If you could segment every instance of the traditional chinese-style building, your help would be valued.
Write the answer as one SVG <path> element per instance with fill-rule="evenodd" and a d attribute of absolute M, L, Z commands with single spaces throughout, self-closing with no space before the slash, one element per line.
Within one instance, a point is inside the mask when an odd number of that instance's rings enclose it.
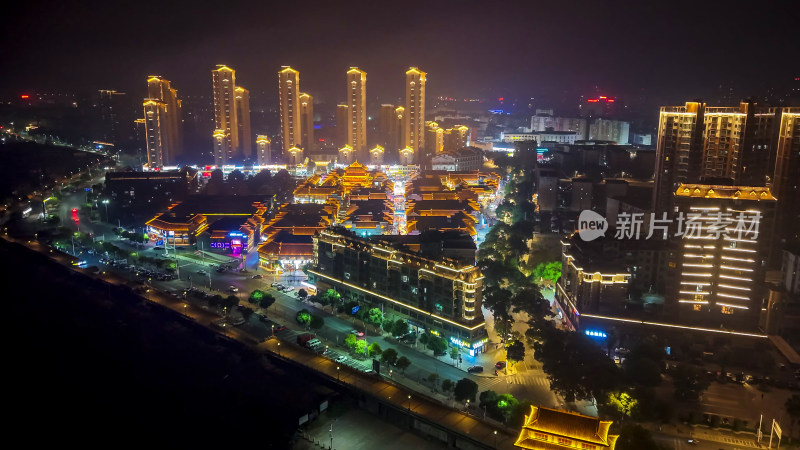
<path fill-rule="evenodd" d="M 523 427 L 515 443 L 516 447 L 524 449 L 548 450 L 565 449 L 600 450 L 605 449 L 613 450 L 619 436 L 608 434 L 613 421 L 603 421 L 597 418 L 586 416 L 576 413 L 534 406 L 531 406 L 531 415 L 526 415 Z"/>

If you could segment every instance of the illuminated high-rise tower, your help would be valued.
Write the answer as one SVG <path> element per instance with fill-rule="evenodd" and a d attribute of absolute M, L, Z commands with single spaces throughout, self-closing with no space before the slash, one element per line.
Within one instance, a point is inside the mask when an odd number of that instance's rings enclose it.
<path fill-rule="evenodd" d="M 425 118 L 425 95 L 426 73 L 412 66 L 406 73 L 405 87 L 406 95 L 404 144 L 405 149 L 411 149 L 414 153 L 414 159 L 417 159 L 424 146 Z"/>
<path fill-rule="evenodd" d="M 342 147 L 349 144 L 347 139 L 348 133 L 348 129 L 349 109 L 347 104 L 338 104 L 335 113 L 336 133 L 336 145 Z"/>
<path fill-rule="evenodd" d="M 213 134 L 214 140 L 214 158 L 216 166 L 227 165 L 233 158 L 235 149 L 239 148 L 239 130 L 235 101 L 235 71 L 224 65 L 217 65 L 217 69 L 212 70 L 214 109 L 215 130 Z"/>
<path fill-rule="evenodd" d="M 347 142 L 354 150 L 356 154 L 356 158 L 365 161 L 368 159 L 366 132 L 366 72 L 352 66 L 347 72 L 347 95 L 348 117 Z"/>
<path fill-rule="evenodd" d="M 245 158 L 249 158 L 252 154 L 252 140 L 250 120 L 249 90 L 239 86 L 235 86 L 235 98 L 236 114 L 238 125 L 237 129 L 239 146 L 238 149 Z"/>
<path fill-rule="evenodd" d="M 152 169 L 159 169 L 166 165 L 174 164 L 176 156 L 182 152 L 181 117 L 181 102 L 177 98 L 177 91 L 172 88 L 169 81 L 159 76 L 150 76 L 148 80 L 148 96 L 143 103 L 147 146 L 148 166 Z"/>
<path fill-rule="evenodd" d="M 301 138 L 300 99 L 299 72 L 288 66 L 284 66 L 278 73 L 279 77 L 279 90 L 281 125 L 281 135 L 284 155 L 291 158 L 295 163 L 302 160 Z"/>
<path fill-rule="evenodd" d="M 256 157 L 258 166 L 263 166 L 271 164 L 271 141 L 269 137 L 265 135 L 256 135 Z"/>
<path fill-rule="evenodd" d="M 378 141 L 382 147 L 392 149 L 395 145 L 392 141 L 393 136 L 396 134 L 393 128 L 396 124 L 395 117 L 395 106 L 391 104 L 381 104 L 379 114 L 379 137 Z"/>
<path fill-rule="evenodd" d="M 306 153 L 313 152 L 315 149 L 314 132 L 314 119 L 313 98 L 310 94 L 304 93 L 300 93 L 299 97 L 300 111 L 301 134 L 300 147 L 304 149 Z"/>

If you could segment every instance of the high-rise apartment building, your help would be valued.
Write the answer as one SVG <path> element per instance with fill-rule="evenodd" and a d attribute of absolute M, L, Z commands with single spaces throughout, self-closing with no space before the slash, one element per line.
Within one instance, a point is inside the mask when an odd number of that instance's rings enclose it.
<path fill-rule="evenodd" d="M 406 100 L 404 124 L 404 137 L 403 146 L 414 151 L 414 159 L 419 157 L 420 153 L 424 148 L 425 116 L 425 97 L 426 73 L 421 71 L 415 67 L 411 67 L 406 73 L 405 87 L 406 93 Z"/>
<path fill-rule="evenodd" d="M 349 108 L 347 104 L 338 104 L 335 112 L 336 136 L 336 146 L 342 147 L 349 144 L 347 139 L 348 133 Z"/>
<path fill-rule="evenodd" d="M 395 134 L 393 137 L 394 147 L 391 147 L 392 155 L 396 155 L 399 159 L 400 155 L 400 151 L 405 148 L 404 140 L 405 132 L 405 122 L 406 118 L 405 111 L 405 107 L 401 106 L 395 107 L 395 122 L 394 126 Z"/>
<path fill-rule="evenodd" d="M 457 125 L 443 131 L 443 151 L 455 151 L 465 147 L 468 145 L 468 141 L 469 127 L 462 125 Z"/>
<path fill-rule="evenodd" d="M 181 102 L 177 98 L 177 91 L 172 88 L 169 81 L 159 76 L 150 76 L 148 80 L 148 97 L 143 101 L 145 130 L 147 149 L 148 167 L 152 169 L 160 169 L 164 166 L 174 164 L 176 156 L 180 155 L 182 144 L 181 127 L 182 123 L 181 116 Z"/>
<path fill-rule="evenodd" d="M 269 137 L 265 135 L 256 135 L 256 158 L 258 166 L 263 166 L 268 165 L 272 163 L 271 146 L 271 141 Z"/>
<path fill-rule="evenodd" d="M 301 131 L 300 108 L 300 99 L 299 72 L 288 66 L 284 66 L 278 73 L 279 79 L 279 90 L 281 125 L 281 135 L 284 154 L 288 157 L 296 164 L 303 159 L 301 144 L 302 133 Z"/>
<path fill-rule="evenodd" d="M 217 65 L 216 69 L 212 70 L 212 77 L 214 104 L 214 112 L 215 130 L 213 134 L 214 142 L 214 161 L 217 166 L 230 164 L 234 156 L 234 152 L 239 146 L 239 129 L 236 112 L 235 71 L 224 65 Z"/>
<path fill-rule="evenodd" d="M 726 178 L 731 184 L 750 186 L 768 186 L 774 176 L 778 127 L 782 114 L 779 108 L 761 107 L 750 101 L 742 101 L 738 107 L 711 107 L 699 102 L 688 102 L 684 107 L 661 107 L 657 145 L 654 197 L 655 211 L 673 211 L 672 196 L 680 183 L 698 183 L 705 179 Z"/>
<path fill-rule="evenodd" d="M 125 93 L 114 90 L 99 90 L 98 94 L 97 107 L 99 119 L 96 123 L 98 129 L 92 134 L 96 137 L 94 138 L 106 142 L 118 147 L 131 137 L 131 124 L 125 122 L 133 118 L 128 114 L 127 96 Z"/>
<path fill-rule="evenodd" d="M 366 133 L 367 121 L 366 110 L 366 73 L 356 67 L 351 67 L 347 72 L 347 97 L 348 115 L 347 144 L 351 146 L 356 152 L 356 158 L 365 161 L 368 159 Z"/>
<path fill-rule="evenodd" d="M 249 158 L 252 154 L 252 140 L 250 120 L 250 109 L 249 90 L 239 86 L 235 86 L 235 100 L 237 123 L 237 129 L 239 146 L 238 150 L 244 158 Z"/>
<path fill-rule="evenodd" d="M 778 208 L 776 233 L 783 244 L 797 244 L 800 240 L 800 197 L 800 107 L 783 108 L 781 116 L 776 148 L 775 167 L 772 189 L 773 194 L 778 198 Z"/>
<path fill-rule="evenodd" d="M 425 123 L 425 137 L 424 139 L 426 147 L 426 154 L 433 155 L 442 152 L 444 147 L 444 130 L 438 126 L 438 122 L 429 121 Z"/>
<path fill-rule="evenodd" d="M 316 147 L 314 139 L 314 119 L 313 98 L 310 94 L 304 93 L 299 94 L 301 132 L 300 147 L 304 149 L 307 154 L 314 151 Z"/>
<path fill-rule="evenodd" d="M 383 147 L 392 150 L 396 150 L 395 147 L 399 148 L 399 143 L 395 142 L 397 134 L 396 126 L 397 124 L 395 113 L 395 106 L 390 104 L 381 104 L 379 114 L 379 144 Z"/>

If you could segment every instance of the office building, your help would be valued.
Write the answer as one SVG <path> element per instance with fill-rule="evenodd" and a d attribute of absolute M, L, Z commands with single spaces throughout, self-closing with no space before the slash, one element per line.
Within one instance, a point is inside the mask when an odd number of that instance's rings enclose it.
<path fill-rule="evenodd" d="M 213 134 L 214 144 L 214 161 L 217 166 L 232 164 L 234 153 L 239 147 L 239 128 L 237 117 L 235 82 L 235 71 L 224 65 L 217 65 L 217 69 L 212 70 L 212 77 L 214 104 L 214 114 L 215 130 Z"/>
<path fill-rule="evenodd" d="M 404 238 L 408 236 L 373 236 L 369 238 L 357 238 L 349 231 L 329 227 L 314 237 L 314 261 L 308 272 L 310 281 L 316 284 L 318 291 L 332 288 L 367 307 L 382 307 L 385 314 L 392 314 L 407 319 L 413 330 L 441 336 L 473 353 L 482 351 L 486 338 L 485 323 L 481 312 L 482 290 L 482 275 L 473 262 L 434 256 L 420 248 L 420 252 L 412 252 L 402 245 L 393 243 L 393 238 Z M 436 241 L 434 252 L 440 251 L 443 243 Z"/>
<path fill-rule="evenodd" d="M 299 94 L 301 134 L 300 146 L 307 153 L 314 152 L 316 148 L 314 137 L 314 119 L 313 98 L 310 94 L 304 93 Z"/>
<path fill-rule="evenodd" d="M 755 329 L 762 306 L 766 265 L 770 251 L 776 200 L 768 187 L 692 184 L 680 184 L 675 193 L 675 205 L 684 217 L 683 235 L 677 238 L 681 248 L 678 270 L 680 286 L 677 298 L 680 320 L 685 323 L 712 325 L 723 324 L 726 328 Z"/>
<path fill-rule="evenodd" d="M 265 135 L 256 135 L 256 161 L 259 166 L 263 166 L 268 165 L 272 163 L 271 145 L 271 141 L 269 137 Z"/>
<path fill-rule="evenodd" d="M 301 139 L 302 138 L 299 99 L 300 92 L 299 79 L 299 72 L 288 66 L 285 66 L 278 72 L 279 80 L 280 116 L 281 120 L 281 136 L 284 155 L 290 159 L 290 164 L 295 165 L 304 159 L 302 154 Z"/>
<path fill-rule="evenodd" d="M 181 101 L 177 99 L 177 91 L 172 88 L 169 81 L 159 76 L 150 76 L 148 80 L 148 97 L 143 101 L 145 130 L 147 148 L 148 168 L 153 169 L 160 169 L 167 165 L 175 165 L 176 157 L 182 153 L 182 136 Z"/>
<path fill-rule="evenodd" d="M 411 156 L 407 153 L 404 158 L 401 151 L 401 160 L 411 161 L 404 164 L 411 164 L 421 153 L 424 149 L 425 117 L 425 97 L 426 73 L 414 67 L 406 71 L 405 89 L 406 95 L 406 103 L 404 113 L 404 133 L 403 148 L 411 150 Z"/>
<path fill-rule="evenodd" d="M 367 118 L 366 113 L 366 72 L 362 71 L 355 67 L 351 67 L 347 72 L 347 99 L 348 115 L 347 144 L 355 150 L 357 159 L 364 161 L 368 159 L 367 155 L 366 122 Z"/>
<path fill-rule="evenodd" d="M 250 120 L 250 106 L 249 91 L 241 86 L 235 86 L 235 100 L 239 145 L 238 152 L 245 158 L 250 158 L 252 155 L 252 140 Z"/>

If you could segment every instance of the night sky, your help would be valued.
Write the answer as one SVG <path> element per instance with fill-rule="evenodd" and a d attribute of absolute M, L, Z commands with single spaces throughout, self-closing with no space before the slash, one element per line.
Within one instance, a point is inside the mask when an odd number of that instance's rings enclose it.
<path fill-rule="evenodd" d="M 237 83 L 257 93 L 277 90 L 276 70 L 287 63 L 301 71 L 301 88 L 323 101 L 338 102 L 344 97 L 345 70 L 354 64 L 368 72 L 368 95 L 391 101 L 402 94 L 403 70 L 413 64 L 429 73 L 429 94 L 465 97 L 559 98 L 599 92 L 628 99 L 628 104 L 645 97 L 654 102 L 675 102 L 713 95 L 722 81 L 733 86 L 737 96 L 760 95 L 770 86 L 781 88 L 800 73 L 799 1 L 651 1 L 613 2 L 597 1 L 427 1 L 355 2 L 341 1 L 219 2 L 102 1 L 67 2 L 61 1 L 19 1 L 3 10 L 0 29 L 3 66 L 0 77 L 0 93 L 11 96 L 23 91 L 118 89 L 136 94 L 143 93 L 147 74 L 167 76 L 182 95 L 210 95 L 212 67 L 221 62 L 237 69 Z"/>

